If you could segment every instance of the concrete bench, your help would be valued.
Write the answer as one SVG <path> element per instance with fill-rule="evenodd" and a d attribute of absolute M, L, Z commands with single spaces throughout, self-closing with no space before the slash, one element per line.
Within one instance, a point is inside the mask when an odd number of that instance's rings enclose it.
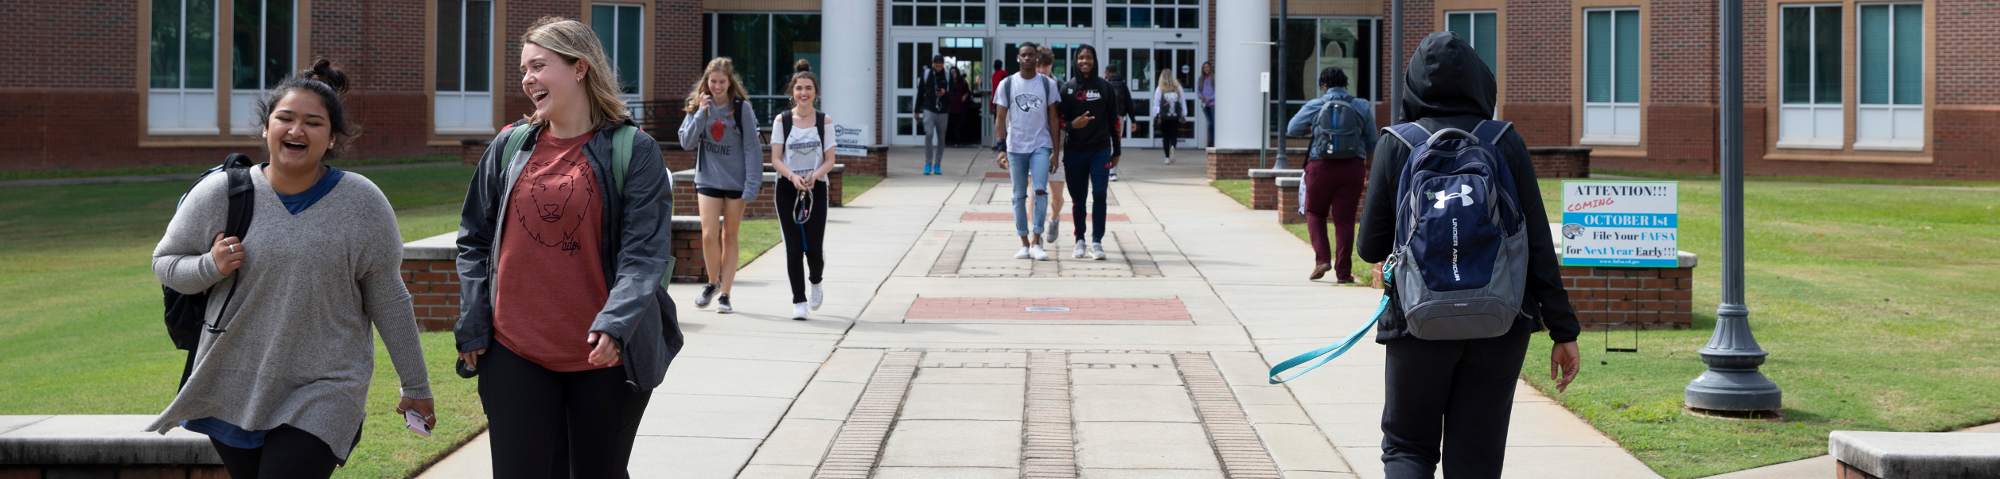
<path fill-rule="evenodd" d="M 1849 431 L 1833 431 L 1829 437 L 1829 452 L 1838 462 L 1837 479 L 1964 479 L 2000 477 L 2000 434 L 1980 433 L 1928 433 Z"/>
<path fill-rule="evenodd" d="M 166 435 L 142 431 L 157 418 L 151 415 L 34 415 L 30 416 L 0 416 L 0 477 L 105 477 L 228 478 L 207 436 L 177 428 Z"/>

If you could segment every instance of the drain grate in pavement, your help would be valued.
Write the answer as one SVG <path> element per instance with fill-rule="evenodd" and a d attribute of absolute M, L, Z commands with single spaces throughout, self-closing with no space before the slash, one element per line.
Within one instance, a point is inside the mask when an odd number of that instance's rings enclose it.
<path fill-rule="evenodd" d="M 916 372 L 922 352 L 900 351 L 887 353 L 878 365 L 858 401 L 837 434 L 833 444 L 814 475 L 815 479 L 867 479 L 876 464 L 900 410 L 903 399 Z"/>
<path fill-rule="evenodd" d="M 988 298 L 966 297 L 918 297 L 903 317 L 907 320 L 996 320 L 1113 321 L 1192 321 L 1190 313 L 1179 299 L 1111 298 Z"/>

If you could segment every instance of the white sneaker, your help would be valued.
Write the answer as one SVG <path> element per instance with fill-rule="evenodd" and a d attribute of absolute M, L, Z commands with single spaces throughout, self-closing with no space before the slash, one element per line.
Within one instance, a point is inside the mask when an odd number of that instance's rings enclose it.
<path fill-rule="evenodd" d="M 1173 164 L 1173 158 L 1169 156 L 1170 157 L 1165 157 L 1164 162 L 1164 164 L 1169 165 Z"/>
<path fill-rule="evenodd" d="M 792 319 L 799 321 L 804 321 L 808 319 L 809 313 L 809 308 L 807 303 L 795 303 L 793 315 Z"/>
<path fill-rule="evenodd" d="M 1030 247 L 1023 247 L 1014 255 L 1014 259 L 1029 259 L 1031 256 Z"/>
<path fill-rule="evenodd" d="M 1028 248 L 1028 253 L 1037 261 L 1045 261 L 1049 259 L 1048 255 L 1038 243 L 1037 245 L 1033 245 Z"/>
<path fill-rule="evenodd" d="M 823 305 L 824 295 L 822 286 L 816 282 L 810 285 L 808 294 L 809 298 L 809 309 L 813 310 L 817 310 Z"/>
<path fill-rule="evenodd" d="M 1109 175 L 1109 181 L 1115 182 L 1119 181 L 1119 177 L 1118 172 L 1116 168 L 1111 168 Z"/>
<path fill-rule="evenodd" d="M 1076 258 L 1085 258 L 1088 254 L 1086 242 L 1080 240 L 1075 243 L 1075 246 L 1072 257 Z"/>
<path fill-rule="evenodd" d="M 1093 242 L 1090 246 L 1090 253 L 1094 260 L 1105 260 L 1106 256 L 1101 243 Z"/>

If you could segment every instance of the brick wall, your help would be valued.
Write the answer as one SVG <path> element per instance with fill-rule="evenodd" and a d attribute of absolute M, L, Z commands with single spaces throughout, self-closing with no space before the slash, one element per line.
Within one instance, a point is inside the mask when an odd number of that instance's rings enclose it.
<path fill-rule="evenodd" d="M 229 479 L 230 475 L 222 465 L 176 465 L 166 466 L 144 465 L 8 465 L 0 465 L 0 479 L 85 478 L 134 478 L 157 479 Z"/>
<path fill-rule="evenodd" d="M 1276 154 L 1276 150 L 1266 150 L 1263 165 L 1259 164 L 1259 151 L 1255 149 L 1228 149 L 1208 148 L 1206 160 L 1206 175 L 1209 180 L 1228 179 L 1249 179 L 1249 170 L 1273 166 Z M 1287 150 L 1291 166 L 1303 167 L 1305 159 L 1305 148 L 1291 148 Z"/>
<path fill-rule="evenodd" d="M 1252 195 L 1251 210 L 1276 210 L 1279 206 L 1279 192 L 1276 183 L 1277 177 L 1251 177 L 1252 187 Z"/>
<path fill-rule="evenodd" d="M 1536 178 L 1588 178 L 1591 165 L 1591 148 L 1551 147 L 1529 148 Z"/>
<path fill-rule="evenodd" d="M 1622 268 L 1562 267 L 1563 284 L 1584 330 L 1589 331 L 1608 329 L 1688 329 L 1692 327 L 1692 268 Z"/>
<path fill-rule="evenodd" d="M 454 260 L 404 260 L 401 267 L 401 275 L 411 296 L 414 311 L 420 331 L 451 331 L 460 316 L 460 284 Z"/>
<path fill-rule="evenodd" d="M 708 283 L 702 247 L 702 234 L 698 218 L 693 216 L 685 217 L 676 217 L 672 234 L 671 251 L 676 261 L 669 282 L 674 283 Z"/>
<path fill-rule="evenodd" d="M 1305 218 L 1299 211 L 1300 207 L 1297 190 L 1301 178 L 1281 178 L 1274 181 L 1276 204 L 1275 209 L 1279 212 L 1279 224 L 1301 224 L 1306 222 Z"/>

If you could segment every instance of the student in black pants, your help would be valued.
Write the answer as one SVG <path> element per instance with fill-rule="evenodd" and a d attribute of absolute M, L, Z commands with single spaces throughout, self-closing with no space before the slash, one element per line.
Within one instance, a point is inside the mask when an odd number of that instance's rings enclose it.
<path fill-rule="evenodd" d="M 1412 336 L 1395 301 L 1380 319 L 1376 341 L 1387 346 L 1385 406 L 1382 419 L 1384 472 L 1389 479 L 1431 478 L 1441 461 L 1452 479 L 1501 477 L 1514 390 L 1531 333 L 1547 329 L 1553 342 L 1550 372 L 1562 391 L 1575 377 L 1580 364 L 1576 343 L 1579 327 L 1561 280 L 1551 236 L 1538 219 L 1547 217 L 1525 145 L 1519 134 L 1508 130 L 1497 143 L 1512 173 L 1522 213 L 1528 219 L 1529 261 L 1522 311 L 1508 333 L 1492 338 L 1465 340 L 1425 340 Z M 1410 60 L 1401 86 L 1404 90 L 1401 123 L 1414 122 L 1431 132 L 1453 127 L 1471 132 L 1480 121 L 1493 118 L 1496 83 L 1492 74 L 1466 41 L 1447 31 L 1427 36 Z M 1382 263 L 1395 245 L 1397 188 L 1411 148 L 1400 140 L 1377 143 L 1362 218 L 1359 257 L 1370 263 Z"/>
<path fill-rule="evenodd" d="M 1099 261 L 1106 258 L 1101 243 L 1105 233 L 1107 209 L 1107 183 L 1110 169 L 1118 164 L 1122 152 L 1115 120 L 1122 115 L 1124 103 L 1112 83 L 1096 75 L 1097 53 L 1092 45 L 1084 44 L 1077 47 L 1075 76 L 1062 87 L 1064 101 L 1056 105 L 1065 129 L 1063 158 L 1067 190 L 1071 196 L 1073 221 L 1076 240 L 1072 257 L 1077 258 L 1091 257 Z M 1087 193 L 1091 196 L 1088 228 L 1085 222 L 1085 197 Z M 1086 243 L 1086 232 L 1092 234 Z"/>
<path fill-rule="evenodd" d="M 780 128 L 773 137 L 771 164 L 783 178 L 776 188 L 776 199 L 787 259 L 787 270 L 794 306 L 793 319 L 803 321 L 823 304 L 824 295 L 822 287 L 824 233 L 829 204 L 827 176 L 835 163 L 835 144 L 825 140 L 830 117 L 816 110 L 813 105 L 819 94 L 817 76 L 812 73 L 806 60 L 800 59 L 795 65 L 795 71 L 786 87 L 794 102 L 794 107 L 773 120 Z M 800 193 L 809 193 L 802 207 L 808 216 L 801 222 Z M 810 267 L 809 297 L 806 271 Z"/>

